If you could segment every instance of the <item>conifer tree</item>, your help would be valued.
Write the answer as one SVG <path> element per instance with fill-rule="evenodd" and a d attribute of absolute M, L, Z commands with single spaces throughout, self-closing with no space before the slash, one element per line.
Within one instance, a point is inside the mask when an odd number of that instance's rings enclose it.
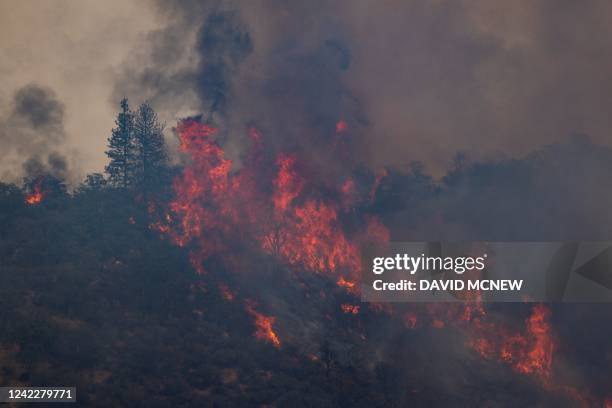
<path fill-rule="evenodd" d="M 105 170 L 109 177 L 109 183 L 113 186 L 123 188 L 128 188 L 132 186 L 134 179 L 134 169 L 136 162 L 134 138 L 134 115 L 129 108 L 128 100 L 125 98 L 120 102 L 121 110 L 115 122 L 117 126 L 112 130 L 112 134 L 108 141 L 108 149 L 105 154 L 111 159 Z"/>
<path fill-rule="evenodd" d="M 156 113 L 148 103 L 143 103 L 135 114 L 134 123 L 134 143 L 136 151 L 137 162 L 136 171 L 136 178 L 140 187 L 145 195 L 155 187 L 155 183 L 160 181 L 162 175 L 168 164 L 168 157 L 163 134 L 164 126 L 159 121 Z"/>

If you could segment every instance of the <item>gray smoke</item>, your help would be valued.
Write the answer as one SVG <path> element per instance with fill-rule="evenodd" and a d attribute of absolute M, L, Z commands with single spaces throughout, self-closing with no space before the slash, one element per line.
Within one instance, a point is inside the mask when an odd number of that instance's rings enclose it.
<path fill-rule="evenodd" d="M 50 174 L 63 180 L 68 176 L 68 161 L 62 151 L 66 138 L 64 123 L 65 114 L 64 105 L 60 102 L 52 89 L 32 83 L 18 89 L 13 96 L 11 105 L 7 114 L 0 119 L 0 143 L 2 147 L 0 154 L 2 178 L 17 181 L 22 177 L 31 178 L 45 174 Z"/>
<path fill-rule="evenodd" d="M 170 119 L 181 113 L 219 111 L 214 120 L 236 145 L 247 124 L 256 124 L 274 143 L 308 152 L 322 163 L 331 161 L 322 146 L 333 132 L 333 123 L 342 118 L 348 122 L 357 158 L 372 167 L 391 165 L 403 168 L 416 159 L 437 176 L 444 176 L 457 152 L 467 152 L 477 160 L 504 156 L 517 158 L 575 132 L 588 133 L 595 142 L 609 144 L 610 117 L 607 112 L 609 80 L 603 73 L 612 69 L 612 60 L 606 52 L 611 32 L 604 16 L 612 14 L 610 3 L 594 1 L 577 7 L 570 2 L 537 1 L 527 4 L 510 3 L 494 7 L 486 1 L 440 3 L 417 0 L 372 5 L 367 1 L 306 2 L 157 1 L 156 7 L 166 25 L 152 33 L 118 74 L 115 101 L 124 95 L 139 100 L 148 99 Z M 202 39 L 212 30 L 215 45 L 211 47 Z"/>

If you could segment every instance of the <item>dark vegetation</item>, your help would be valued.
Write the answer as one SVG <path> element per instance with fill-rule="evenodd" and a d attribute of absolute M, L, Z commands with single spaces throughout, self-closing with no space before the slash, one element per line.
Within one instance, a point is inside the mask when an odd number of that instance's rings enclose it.
<path fill-rule="evenodd" d="M 132 113 L 125 100 L 109 143 L 107 175 L 91 174 L 79 188 L 69 193 L 61 180 L 45 174 L 25 181 L 23 187 L 0 183 L 0 374 L 0 383 L 15 385 L 76 386 L 80 404 L 103 407 L 116 406 L 246 406 L 311 407 L 344 406 L 495 406 L 560 405 L 555 397 L 542 392 L 538 385 L 495 363 L 468 358 L 459 333 L 448 330 L 441 336 L 432 335 L 430 328 L 416 331 L 397 330 L 386 316 L 363 307 L 359 318 L 340 313 L 338 304 L 343 301 L 358 301 L 318 275 L 293 279 L 295 274 L 253 254 L 251 277 L 227 277 L 221 267 L 206 276 L 195 273 L 183 248 L 176 247 L 148 228 L 150 215 L 145 204 L 150 197 L 164 203 L 171 195 L 171 179 L 177 170 L 168 165 L 160 124 L 147 104 Z M 254 322 L 243 306 L 246 298 L 264 297 L 278 308 L 267 312 L 286 316 L 277 329 L 283 343 L 280 349 L 254 338 Z M 414 194 L 436 194 L 432 182 L 417 169 L 411 176 Z M 234 301 L 225 300 L 215 284 L 225 279 L 241 291 Z M 24 198 L 38 187 L 45 197 L 38 205 L 28 205 Z M 384 201 L 384 194 L 377 205 L 396 205 L 397 200 Z M 393 198 L 393 185 L 385 190 Z"/>
<path fill-rule="evenodd" d="M 515 390 L 522 389 L 520 399 L 529 404 L 541 400 L 537 386 L 487 362 L 462 361 L 463 347 L 460 338 L 446 331 L 444 343 L 432 344 L 428 330 L 391 335 L 386 332 L 387 317 L 365 311 L 359 321 L 338 311 L 338 301 L 344 297 L 332 284 L 319 280 L 306 281 L 307 289 L 285 277 L 267 280 L 269 290 L 283 293 L 295 319 L 278 332 L 284 344 L 279 350 L 253 337 L 255 328 L 241 301 L 225 301 L 216 289 L 211 276 L 198 276 L 192 269 L 185 252 L 141 227 L 141 221 L 131 224 L 129 218 L 143 211 L 131 196 L 120 190 L 85 188 L 71 196 L 62 192 L 52 193 L 38 206 L 25 205 L 21 190 L 12 185 L 1 185 L 1 210 L 0 255 L 2 259 L 0 305 L 0 380 L 5 385 L 76 385 L 80 403 L 99 407 L 118 406 L 273 406 L 284 407 L 307 406 L 396 406 L 401 401 L 418 406 L 454 403 L 467 406 L 483 400 L 516 400 Z M 458 389 L 431 383 L 433 377 L 447 380 L 457 364 L 480 380 L 469 379 Z M 290 332 L 305 321 L 320 324 L 327 339 L 315 336 L 307 341 Z M 319 301 L 315 296 L 322 288 L 335 297 Z M 511 390 L 499 386 L 500 375 Z"/>

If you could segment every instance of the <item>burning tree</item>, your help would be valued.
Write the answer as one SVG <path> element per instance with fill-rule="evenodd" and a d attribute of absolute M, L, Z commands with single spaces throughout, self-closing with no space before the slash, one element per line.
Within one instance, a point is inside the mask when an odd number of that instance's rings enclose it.
<path fill-rule="evenodd" d="M 262 141 L 259 132 L 251 131 L 252 147 L 242 168 L 232 173 L 232 161 L 226 158 L 224 150 L 215 140 L 216 128 L 192 120 L 185 120 L 176 128 L 180 138 L 180 149 L 189 156 L 190 160 L 174 183 L 175 198 L 169 204 L 169 211 L 164 218 L 151 226 L 167 233 L 178 246 L 190 246 L 192 260 L 197 271 L 204 272 L 204 261 L 222 253 L 237 236 L 288 264 L 307 271 L 335 276 L 344 288 L 354 287 L 350 281 L 356 279 L 360 269 L 359 241 L 365 238 L 388 239 L 388 233 L 375 217 L 367 217 L 364 221 L 366 229 L 351 237 L 345 233 L 341 218 L 344 208 L 342 203 L 309 197 L 305 187 L 310 182 L 299 174 L 296 156 L 280 153 L 273 163 L 264 163 L 258 154 Z M 266 166 L 275 169 L 276 177 L 266 180 Z M 342 187 L 336 186 L 337 191 L 342 195 Z"/>
<path fill-rule="evenodd" d="M 42 185 L 42 178 L 39 178 L 33 185 L 30 193 L 26 194 L 26 198 L 25 200 L 27 204 L 33 205 L 41 203 L 43 199 L 44 195 L 43 193 L 41 183 Z"/>
<path fill-rule="evenodd" d="M 57 198 L 67 196 L 67 189 L 64 181 L 52 175 L 46 174 L 48 175 L 41 175 L 29 180 L 25 180 L 24 184 L 25 198 L 25 202 L 30 205 L 38 205 L 50 198 Z"/>

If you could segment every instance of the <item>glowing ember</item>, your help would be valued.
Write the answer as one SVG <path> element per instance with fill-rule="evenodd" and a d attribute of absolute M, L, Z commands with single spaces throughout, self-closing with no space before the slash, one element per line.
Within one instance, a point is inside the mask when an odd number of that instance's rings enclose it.
<path fill-rule="evenodd" d="M 342 194 L 342 204 L 344 209 L 350 209 L 350 207 L 354 206 L 358 199 L 358 194 L 356 188 L 355 182 L 352 178 L 348 178 L 342 185 L 340 190 Z"/>
<path fill-rule="evenodd" d="M 359 312 L 360 306 L 356 305 L 348 304 L 341 304 L 340 306 L 343 313 L 350 314 L 358 314 Z"/>
<path fill-rule="evenodd" d="M 294 167 L 295 167 L 296 158 L 292 156 L 281 155 L 277 160 L 277 164 L 279 167 L 278 175 L 274 181 L 274 186 L 275 190 L 273 199 L 274 201 L 274 207 L 281 212 L 286 210 L 291 203 L 300 193 L 303 187 L 303 181 L 297 174 Z"/>
<path fill-rule="evenodd" d="M 554 344 L 550 332 L 549 311 L 544 305 L 536 305 L 527 319 L 525 333 L 508 334 L 508 330 L 502 327 L 497 327 L 491 323 L 486 323 L 478 319 L 472 321 L 471 331 L 474 338 L 468 342 L 469 346 L 483 357 L 489 359 L 496 358 L 512 366 L 514 370 L 523 374 L 535 375 L 543 379 L 550 378 Z"/>
<path fill-rule="evenodd" d="M 246 301 L 246 310 L 250 315 L 254 317 L 255 321 L 256 332 L 254 334 L 255 337 L 260 340 L 271 343 L 275 348 L 280 348 L 281 343 L 277 335 L 272 328 L 276 318 L 272 316 L 267 316 L 260 313 L 255 310 L 255 305 L 253 301 Z"/>
<path fill-rule="evenodd" d="M 347 280 L 342 276 L 340 276 L 336 283 L 337 283 L 337 285 L 346 289 L 347 291 L 352 292 L 355 290 L 355 282 L 352 282 Z"/>
<path fill-rule="evenodd" d="M 44 197 L 41 184 L 42 184 L 42 178 L 40 178 L 35 184 L 33 188 L 34 191 L 29 194 L 26 195 L 25 200 L 27 204 L 31 205 L 35 205 L 41 203 Z"/>
<path fill-rule="evenodd" d="M 316 362 L 320 361 L 320 357 L 316 355 L 312 354 L 310 354 L 306 357 L 310 360 L 314 362 Z"/>
<path fill-rule="evenodd" d="M 404 326 L 410 329 L 414 329 L 416 327 L 418 319 L 417 320 L 417 315 L 414 313 L 406 313 L 404 316 Z"/>
<path fill-rule="evenodd" d="M 431 319 L 432 328 L 443 328 L 447 326 L 463 329 L 468 336 L 467 345 L 482 357 L 488 359 L 495 359 L 510 365 L 514 371 L 527 375 L 532 375 L 547 383 L 551 375 L 553 354 L 555 346 L 551 332 L 550 317 L 550 311 L 546 306 L 539 304 L 532 308 L 530 316 L 526 319 L 524 331 L 518 332 L 510 329 L 487 315 L 482 303 L 476 299 L 473 303 L 451 305 L 429 304 L 425 307 Z"/>
<path fill-rule="evenodd" d="M 229 288 L 225 283 L 220 283 L 218 286 L 221 294 L 224 299 L 228 301 L 232 301 L 235 299 L 235 295 Z"/>
<path fill-rule="evenodd" d="M 349 178 L 344 183 L 341 188 L 342 193 L 346 195 L 350 195 L 355 193 L 355 183 L 353 179 Z"/>
<path fill-rule="evenodd" d="M 444 321 L 439 319 L 434 319 L 432 322 L 432 327 L 437 329 L 441 329 L 445 327 L 445 325 L 446 325 Z"/>
<path fill-rule="evenodd" d="M 550 324 L 548 320 L 550 313 L 548 309 L 542 305 L 538 305 L 533 308 L 531 316 L 526 321 L 527 331 L 526 335 L 522 337 L 515 337 L 508 339 L 502 350 L 502 358 L 513 363 L 513 367 L 518 371 L 525 374 L 534 374 L 549 378 L 550 374 L 554 345 L 550 335 Z"/>
<path fill-rule="evenodd" d="M 490 359 L 495 357 L 496 352 L 496 348 L 494 343 L 490 340 L 486 338 L 477 338 L 469 342 L 469 346 L 473 349 L 484 358 Z"/>
<path fill-rule="evenodd" d="M 341 120 L 336 123 L 336 133 L 338 134 L 346 132 L 348 128 L 348 125 L 346 121 L 342 120 Z"/>
<path fill-rule="evenodd" d="M 373 202 L 376 196 L 378 190 L 382 182 L 382 180 L 388 176 L 388 170 L 383 168 L 382 170 L 377 173 L 376 177 L 369 194 L 370 201 Z"/>

